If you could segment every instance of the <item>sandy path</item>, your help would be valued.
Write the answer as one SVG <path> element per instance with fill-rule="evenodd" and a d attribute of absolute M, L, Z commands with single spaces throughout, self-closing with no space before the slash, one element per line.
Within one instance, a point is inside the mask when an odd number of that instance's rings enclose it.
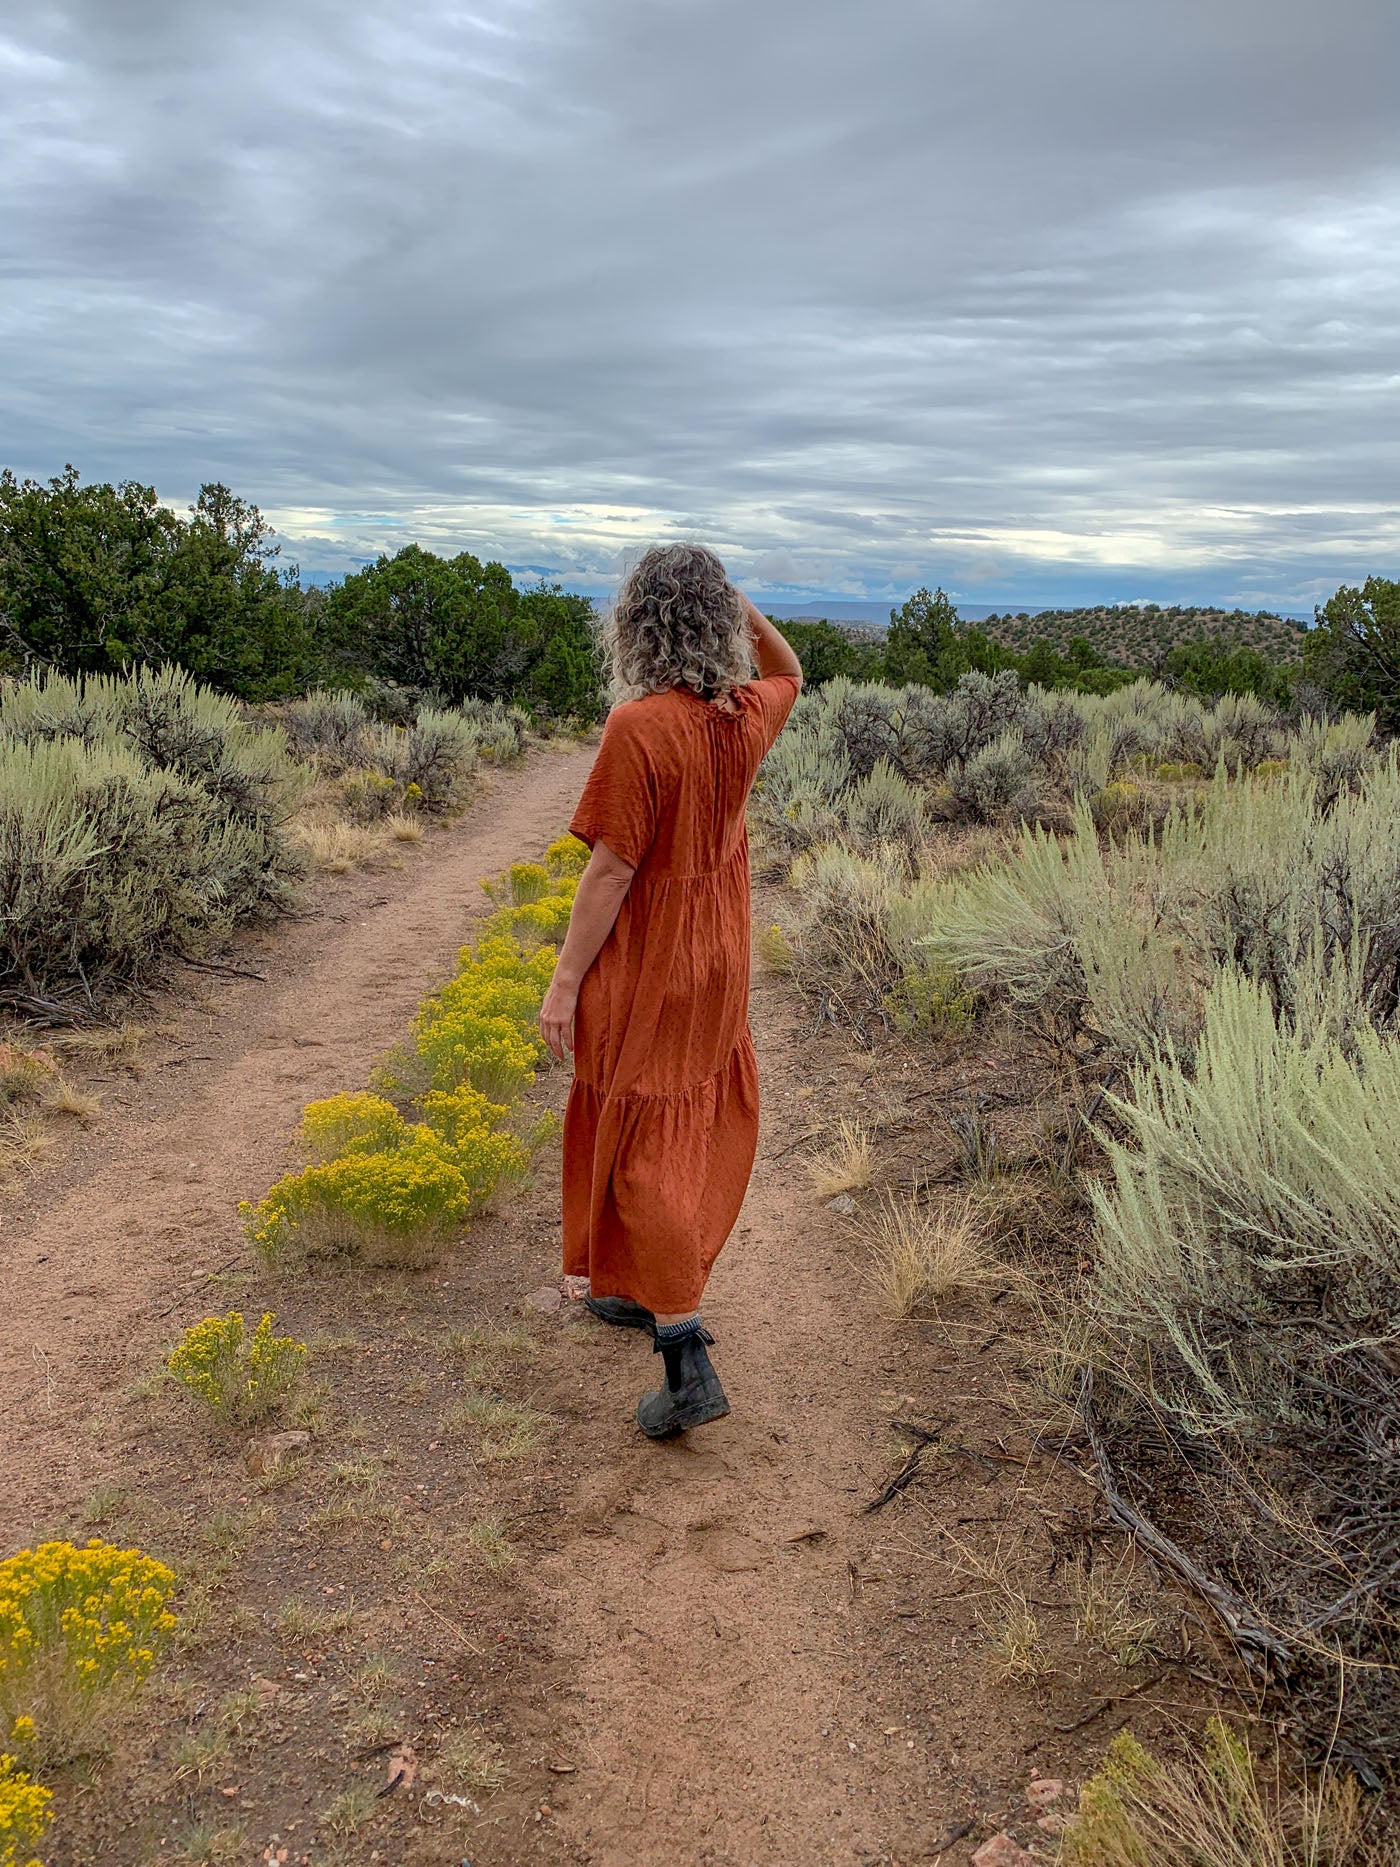
<path fill-rule="evenodd" d="M 345 888 L 322 891 L 314 918 L 240 942 L 239 962 L 267 980 L 218 983 L 207 1000 L 178 1014 L 136 1084 L 119 1086 L 97 1128 L 55 1171 L 36 1175 L 24 1196 L 0 1214 L 0 1267 L 6 1299 L 0 1354 L 4 1470 L 0 1477 L 0 1531 L 10 1544 L 42 1526 L 53 1505 L 102 1480 L 101 1464 L 78 1426 L 94 1394 L 126 1374 L 123 1347 L 138 1325 L 162 1314 L 212 1269 L 244 1257 L 237 1202 L 260 1195 L 287 1166 L 289 1139 L 307 1100 L 364 1082 L 374 1058 L 402 1036 L 423 995 L 450 970 L 471 921 L 489 910 L 478 880 L 562 833 L 593 756 L 590 748 L 545 748 L 518 770 L 497 772 L 455 827 L 409 853 L 401 870 L 356 877 Z"/>
<path fill-rule="evenodd" d="M 791 1142 L 810 1119 L 811 1103 L 800 1101 L 799 1006 L 786 988 L 757 971 L 752 1012 L 763 1084 L 764 1114 L 756 1173 L 735 1235 L 718 1262 L 704 1308 L 733 1411 L 726 1420 L 665 1446 L 642 1442 L 629 1412 L 661 1364 L 640 1336 L 605 1344 L 608 1361 L 576 1449 L 580 1469 L 566 1538 L 539 1578 L 539 1591 L 564 1611 L 559 1639 L 568 1651 L 584 1772 L 555 1798 L 555 1821 L 584 1859 L 610 1867 L 672 1867 L 710 1861 L 736 1867 L 808 1867 L 904 1859 L 940 1832 L 946 1796 L 930 1792 L 926 1755 L 867 1727 L 867 1716 L 904 1721 L 876 1706 L 858 1587 L 881 1524 L 858 1513 L 874 1487 L 869 1401 L 881 1378 L 877 1334 L 853 1293 L 835 1222 L 817 1206 L 794 1169 Z M 597 1325 L 565 1323 L 594 1344 L 580 1359 L 597 1378 Z"/>

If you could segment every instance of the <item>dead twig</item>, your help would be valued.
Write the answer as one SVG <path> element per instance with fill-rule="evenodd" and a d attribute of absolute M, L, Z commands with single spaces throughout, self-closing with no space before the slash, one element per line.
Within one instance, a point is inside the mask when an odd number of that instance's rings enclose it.
<path fill-rule="evenodd" d="M 1052 1728 L 1059 1733 L 1072 1733 L 1085 1727 L 1113 1705 L 1131 1700 L 1159 1684 L 1165 1675 L 1158 1674 L 1123 1693 L 1106 1696 L 1079 1718 L 1069 1723 L 1055 1723 Z"/>
<path fill-rule="evenodd" d="M 1125 1500 L 1119 1489 L 1108 1452 L 1092 1421 L 1093 1369 L 1086 1367 L 1081 1387 L 1080 1415 L 1097 1472 L 1098 1485 L 1108 1507 L 1110 1518 L 1136 1540 L 1147 1552 L 1194 1590 L 1214 1611 L 1247 1665 L 1257 1666 L 1256 1654 L 1274 1662 L 1285 1671 L 1293 1669 L 1294 1653 L 1286 1643 L 1258 1623 L 1242 1598 L 1227 1586 L 1211 1577 L 1148 1519 Z"/>
<path fill-rule="evenodd" d="M 182 963 L 194 969 L 218 975 L 240 978 L 260 982 L 266 982 L 267 975 L 262 973 L 219 962 L 196 959 L 184 954 L 176 955 Z"/>

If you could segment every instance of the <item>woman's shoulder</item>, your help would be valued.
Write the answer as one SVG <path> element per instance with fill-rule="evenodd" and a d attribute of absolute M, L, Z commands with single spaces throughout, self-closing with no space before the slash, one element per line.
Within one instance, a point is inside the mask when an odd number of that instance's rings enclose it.
<path fill-rule="evenodd" d="M 675 689 L 646 694 L 615 703 L 610 710 L 605 721 L 605 732 L 614 733 L 635 734 L 672 719 L 684 703 Z"/>

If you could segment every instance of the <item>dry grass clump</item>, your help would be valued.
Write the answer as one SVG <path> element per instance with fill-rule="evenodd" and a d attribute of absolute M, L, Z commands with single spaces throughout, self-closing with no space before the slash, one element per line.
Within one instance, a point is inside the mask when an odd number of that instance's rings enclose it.
<path fill-rule="evenodd" d="M 1053 1669 L 1049 1665 L 1033 1603 L 1014 1575 L 999 1541 L 986 1557 L 954 1539 L 961 1569 L 980 1583 L 981 1605 L 976 1609 L 977 1621 L 988 1638 L 1000 1678 L 1009 1684 L 1036 1685 L 1050 1676 Z"/>
<path fill-rule="evenodd" d="M 787 934 L 780 925 L 773 923 L 758 934 L 757 949 L 762 961 L 773 971 L 783 976 L 789 976 L 794 971 L 796 960 L 792 945 Z"/>
<path fill-rule="evenodd" d="M 827 1147 L 810 1158 L 807 1164 L 812 1186 L 819 1197 L 829 1198 L 842 1193 L 869 1187 L 873 1180 L 874 1158 L 870 1136 L 862 1124 L 843 1117 L 839 1122 L 833 1138 Z"/>
<path fill-rule="evenodd" d="M 463 1539 L 464 1544 L 475 1560 L 488 1570 L 498 1572 L 508 1568 L 514 1559 L 509 1535 L 498 1517 L 488 1515 L 477 1519 L 468 1529 Z"/>
<path fill-rule="evenodd" d="M 1023 1594 L 1016 1592 L 1008 1595 L 998 1610 L 979 1618 L 990 1637 L 999 1677 L 1006 1683 L 1034 1686 L 1049 1677 L 1052 1671 L 1045 1652 L 1038 1622 L 1033 1607 Z"/>
<path fill-rule="evenodd" d="M 9 1178 L 23 1172 L 33 1165 L 52 1144 L 53 1138 L 39 1117 L 4 1109 L 0 1114 L 0 1178 Z"/>
<path fill-rule="evenodd" d="M 898 1320 L 935 1307 L 948 1297 L 985 1285 L 996 1269 L 988 1251 L 973 1206 L 967 1200 L 934 1207 L 907 1197 L 887 1193 L 863 1226 L 869 1255 L 866 1273 L 886 1314 Z"/>
<path fill-rule="evenodd" d="M 365 866 L 384 855 L 387 842 L 387 826 L 353 822 L 338 814 L 332 805 L 322 800 L 311 805 L 294 819 L 287 829 L 290 841 L 312 873 L 346 874 Z"/>
<path fill-rule="evenodd" d="M 1076 1640 L 1099 1649 L 1122 1668 L 1135 1667 L 1153 1651 L 1159 1627 L 1155 1618 L 1140 1606 L 1132 1585 L 1130 1556 L 1111 1566 L 1087 1556 L 1068 1565 L 1064 1573 L 1074 1609 Z"/>
<path fill-rule="evenodd" d="M 492 1324 L 482 1323 L 450 1331 L 446 1340 L 448 1351 L 458 1363 L 461 1379 L 471 1385 L 479 1385 L 496 1374 L 508 1362 L 527 1356 L 531 1351 L 530 1339 L 518 1328 L 502 1329 Z"/>
<path fill-rule="evenodd" d="M 1266 1765 L 1219 1717 L 1207 1724 L 1201 1751 L 1184 1761 L 1157 1759 L 1130 1732 L 1120 1732 L 1110 1745 L 1103 1767 L 1081 1790 L 1079 1809 L 1064 1833 L 1061 1858 L 1066 1867 L 1398 1867 L 1400 1842 L 1384 1829 L 1353 1778 L 1329 1771 L 1290 1782 L 1277 1755 Z"/>

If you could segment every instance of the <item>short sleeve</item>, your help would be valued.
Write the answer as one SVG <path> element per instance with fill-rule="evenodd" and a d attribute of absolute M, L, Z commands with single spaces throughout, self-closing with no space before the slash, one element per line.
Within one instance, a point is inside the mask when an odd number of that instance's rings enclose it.
<path fill-rule="evenodd" d="M 631 869 L 640 867 L 654 841 L 659 821 L 659 790 L 656 773 L 635 714 L 627 707 L 613 710 L 605 725 L 602 741 L 570 826 L 571 833 L 591 847 L 602 841 Z"/>
<path fill-rule="evenodd" d="M 786 722 L 800 691 L 799 681 L 793 675 L 781 674 L 771 676 L 748 683 L 743 691 L 750 699 L 750 705 L 754 707 L 761 734 L 764 754 L 772 747 Z"/>

